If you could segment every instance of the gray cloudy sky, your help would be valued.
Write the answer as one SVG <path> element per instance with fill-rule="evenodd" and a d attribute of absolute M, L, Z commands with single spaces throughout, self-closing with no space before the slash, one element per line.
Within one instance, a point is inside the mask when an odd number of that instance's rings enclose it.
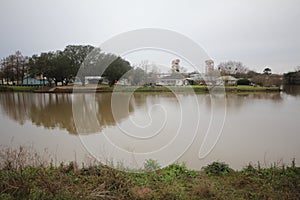
<path fill-rule="evenodd" d="M 97 46 L 113 36 L 123 32 L 141 28 L 160 28 L 172 30 L 187 36 L 202 46 L 217 63 L 230 60 L 242 61 L 248 68 L 262 71 L 267 65 L 275 72 L 285 72 L 290 71 L 300 64 L 300 0 L 192 0 L 188 1 L 160 0 L 143 1 L 139 0 L 60 0 L 0 0 L 0 58 L 20 50 L 26 55 L 30 55 L 44 51 L 62 49 L 69 44 L 89 44 Z"/>

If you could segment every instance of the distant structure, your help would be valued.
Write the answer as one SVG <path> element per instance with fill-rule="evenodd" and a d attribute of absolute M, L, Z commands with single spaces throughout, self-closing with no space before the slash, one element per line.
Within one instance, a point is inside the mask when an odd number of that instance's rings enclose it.
<path fill-rule="evenodd" d="M 171 67 L 174 72 L 176 71 L 177 72 L 181 71 L 179 70 L 180 68 L 180 64 L 179 66 L 180 60 L 178 59 L 174 60 L 173 60 L 171 64 L 173 65 Z"/>
<path fill-rule="evenodd" d="M 206 67 L 205 65 L 205 70 L 206 74 L 210 73 L 214 71 L 214 61 L 212 60 L 206 60 L 205 63 Z"/>

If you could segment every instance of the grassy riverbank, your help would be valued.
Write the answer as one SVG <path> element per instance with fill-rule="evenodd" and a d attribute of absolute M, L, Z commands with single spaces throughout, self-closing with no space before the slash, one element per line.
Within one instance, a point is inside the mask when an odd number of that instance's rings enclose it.
<path fill-rule="evenodd" d="M 276 92 L 280 91 L 280 87 L 262 87 L 256 86 L 258 87 L 250 86 L 224 86 L 226 87 L 218 86 L 213 86 L 215 87 L 209 86 L 198 85 L 186 86 L 170 86 L 166 87 L 162 86 L 118 86 L 110 87 L 107 85 L 88 85 L 84 86 L 65 86 L 49 87 L 43 86 L 45 87 L 31 86 L 0 86 L 0 91 L 23 92 L 30 92 L 53 93 L 62 93 L 83 92 L 141 92 L 201 92 L 217 91 L 222 92 L 224 91 L 229 92 Z"/>
<path fill-rule="evenodd" d="M 62 165 L 58 167 L 26 167 L 19 169 L 2 169 L 0 172 L 0 199 L 300 199 L 300 168 L 294 166 L 277 168 L 273 167 L 265 169 L 258 169 L 250 165 L 242 170 L 238 171 L 219 169 L 214 173 L 213 166 L 222 165 L 222 163 L 214 163 L 207 168 L 200 171 L 187 170 L 186 166 L 175 164 L 163 169 L 152 172 L 135 174 L 118 171 L 111 168 L 99 165 L 99 166 L 84 167 L 79 170 L 76 165 L 72 164 L 66 165 Z"/>
<path fill-rule="evenodd" d="M 36 86 L 9 86 L 1 85 L 0 87 L 0 91 L 11 92 L 33 92 L 37 90 L 39 88 Z"/>
<path fill-rule="evenodd" d="M 226 87 L 218 86 L 203 86 L 198 85 L 186 86 L 167 86 L 169 87 L 161 86 L 118 86 L 110 87 L 106 85 L 89 85 L 85 86 L 60 86 L 52 89 L 51 92 L 64 93 L 72 93 L 73 91 L 78 92 L 204 92 L 215 91 L 224 92 L 222 91 L 231 92 L 276 92 L 280 91 L 280 87 L 262 87 L 256 86 L 258 87 L 250 86 L 224 86 Z M 44 92 L 48 92 L 45 89 Z M 44 91 L 39 91 L 42 92 Z"/>
<path fill-rule="evenodd" d="M 34 155 L 31 157 L 21 149 L 12 151 L 8 149 L 1 152 L 0 156 L 1 160 L 0 179 L 0 199 L 231 199 L 300 199 L 300 168 L 296 166 L 294 159 L 290 166 L 278 166 L 274 165 L 268 168 L 261 168 L 259 165 L 255 167 L 250 164 L 240 171 L 236 171 L 230 168 L 227 164 L 220 162 L 215 162 L 197 171 L 187 169 L 184 165 L 178 164 L 174 164 L 162 169 L 157 169 L 156 171 L 139 173 L 131 173 L 119 171 L 103 165 L 78 166 L 72 162 L 68 164 L 63 164 L 56 166 L 50 163 L 43 162 Z M 146 162 L 145 169 L 156 169 L 159 165 L 154 162 Z M 28 162 L 33 164 L 26 165 Z"/>

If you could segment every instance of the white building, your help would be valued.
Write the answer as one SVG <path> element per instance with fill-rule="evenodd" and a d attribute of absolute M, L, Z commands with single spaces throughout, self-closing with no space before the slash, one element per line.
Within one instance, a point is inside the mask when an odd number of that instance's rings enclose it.
<path fill-rule="evenodd" d="M 159 79 L 157 83 L 156 84 L 156 85 L 169 86 L 181 86 L 188 85 L 188 81 L 185 77 L 180 74 L 171 74 L 173 75 L 163 77 Z"/>
<path fill-rule="evenodd" d="M 232 76 L 228 76 L 230 75 L 226 76 L 222 76 L 218 78 L 217 79 L 217 83 L 215 84 L 220 85 L 235 86 L 237 84 L 237 80 L 239 79 L 237 79 Z"/>

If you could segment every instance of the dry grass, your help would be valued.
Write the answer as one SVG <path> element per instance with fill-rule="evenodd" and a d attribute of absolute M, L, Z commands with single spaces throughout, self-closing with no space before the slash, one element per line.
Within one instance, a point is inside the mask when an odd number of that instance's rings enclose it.
<path fill-rule="evenodd" d="M 33 148 L 20 147 L 15 149 L 9 148 L 1 148 L 0 153 L 0 199 L 300 199 L 300 168 L 296 166 L 295 161 L 292 162 L 291 166 L 278 166 L 274 165 L 268 168 L 254 167 L 250 165 L 240 171 L 226 170 L 228 168 L 227 164 L 215 162 L 199 171 L 188 170 L 184 165 L 174 164 L 166 168 L 152 172 L 144 173 L 125 173 L 100 164 L 79 167 L 75 162 L 55 166 L 36 153 Z"/>

